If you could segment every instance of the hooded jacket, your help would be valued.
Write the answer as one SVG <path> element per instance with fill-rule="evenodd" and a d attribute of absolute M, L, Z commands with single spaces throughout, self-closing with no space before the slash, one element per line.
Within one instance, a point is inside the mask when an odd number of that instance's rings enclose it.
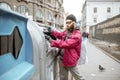
<path fill-rule="evenodd" d="M 66 35 L 67 31 L 64 31 L 60 33 L 56 31 L 53 31 L 52 34 L 53 35 L 57 38 L 60 38 L 57 40 L 53 40 L 51 41 L 51 45 L 52 47 L 56 47 L 60 49 L 64 49 L 64 52 L 62 62 L 63 66 L 68 67 L 72 67 L 77 65 L 78 60 L 80 56 L 81 51 L 80 53 L 81 49 L 81 42 L 82 40 L 81 35 L 79 30 L 75 29 L 66 40 L 65 37 L 66 39 Z"/>

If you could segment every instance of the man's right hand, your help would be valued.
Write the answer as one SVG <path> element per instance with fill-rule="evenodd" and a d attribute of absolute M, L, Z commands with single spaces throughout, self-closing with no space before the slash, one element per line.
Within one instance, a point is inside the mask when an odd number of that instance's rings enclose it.
<path fill-rule="evenodd" d="M 43 33 L 49 35 L 50 35 L 52 31 L 51 27 L 47 27 L 49 28 L 43 30 Z"/>
<path fill-rule="evenodd" d="M 48 27 L 48 32 L 50 32 L 51 33 L 54 29 L 52 27 Z"/>

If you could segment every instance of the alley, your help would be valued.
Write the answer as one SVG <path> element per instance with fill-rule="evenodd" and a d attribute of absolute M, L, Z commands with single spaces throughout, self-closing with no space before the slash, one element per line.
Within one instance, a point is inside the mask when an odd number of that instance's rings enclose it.
<path fill-rule="evenodd" d="M 96 47 L 92 44 L 89 42 L 87 42 L 87 49 L 88 63 L 84 65 L 79 65 L 79 67 L 81 74 L 82 75 L 84 76 L 86 80 L 120 80 L 120 63 L 117 62 L 113 59 L 107 55 L 106 54 L 105 55 L 103 51 Z M 105 69 L 104 71 L 100 71 L 99 69 L 99 65 L 102 65 Z"/>

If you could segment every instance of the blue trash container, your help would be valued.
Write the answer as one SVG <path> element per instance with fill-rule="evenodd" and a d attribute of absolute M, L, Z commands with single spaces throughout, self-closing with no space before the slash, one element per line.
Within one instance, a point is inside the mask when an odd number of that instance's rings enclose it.
<path fill-rule="evenodd" d="M 28 31 L 27 30 L 27 23 L 28 19 L 14 12 L 5 10 L 0 8 L 0 80 L 29 80 L 29 79 L 32 75 L 34 71 L 34 66 L 32 61 L 33 55 L 32 41 Z"/>

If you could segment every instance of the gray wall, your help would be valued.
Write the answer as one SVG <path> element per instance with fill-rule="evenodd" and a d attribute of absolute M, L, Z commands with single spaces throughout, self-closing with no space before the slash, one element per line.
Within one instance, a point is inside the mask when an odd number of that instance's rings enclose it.
<path fill-rule="evenodd" d="M 109 19 L 110 20 L 107 20 L 98 24 L 91 27 L 90 29 L 90 33 L 93 39 L 94 38 L 99 40 L 106 41 L 111 43 L 115 43 L 120 45 L 120 15 L 118 15 L 114 17 Z"/>

